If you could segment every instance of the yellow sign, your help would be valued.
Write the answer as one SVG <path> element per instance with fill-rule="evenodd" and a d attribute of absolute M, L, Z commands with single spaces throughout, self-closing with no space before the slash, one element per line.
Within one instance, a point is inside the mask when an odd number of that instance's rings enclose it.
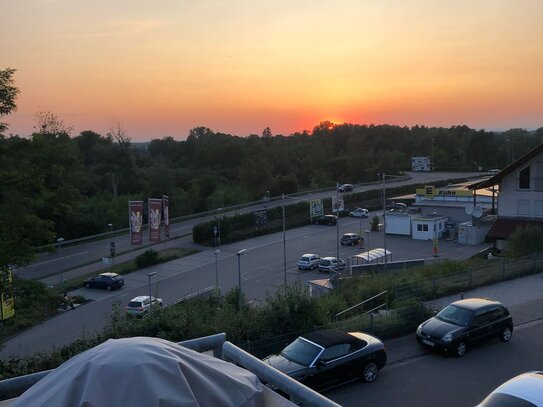
<path fill-rule="evenodd" d="M 1 271 L 1 297 L 0 306 L 1 320 L 4 320 L 14 316 L 13 284 L 12 275 L 10 268 L 6 268 Z"/>
<path fill-rule="evenodd" d="M 437 196 L 464 197 L 471 197 L 473 193 L 469 190 L 459 189 L 437 189 L 433 186 L 426 186 L 422 189 L 417 189 L 416 192 L 417 195 L 423 195 L 427 198 L 433 198 Z"/>

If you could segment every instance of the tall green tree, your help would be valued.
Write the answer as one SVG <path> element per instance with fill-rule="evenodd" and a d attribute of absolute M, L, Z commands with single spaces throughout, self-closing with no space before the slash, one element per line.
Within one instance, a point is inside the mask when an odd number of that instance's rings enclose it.
<path fill-rule="evenodd" d="M 0 71 L 0 118 L 9 114 L 16 109 L 16 105 L 15 101 L 19 93 L 19 89 L 14 85 L 14 81 L 13 76 L 15 74 L 16 70 L 12 68 L 7 68 Z M 0 137 L 3 133 L 8 127 L 6 123 L 0 122 Z"/>

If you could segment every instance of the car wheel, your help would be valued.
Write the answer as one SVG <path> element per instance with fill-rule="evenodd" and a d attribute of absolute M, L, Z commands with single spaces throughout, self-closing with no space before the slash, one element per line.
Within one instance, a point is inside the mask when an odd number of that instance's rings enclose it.
<path fill-rule="evenodd" d="M 90 283 L 85 283 L 85 288 L 90 288 Z"/>
<path fill-rule="evenodd" d="M 503 342 L 509 342 L 512 337 L 512 329 L 509 327 L 507 327 L 503 329 L 500 335 L 500 340 Z"/>
<path fill-rule="evenodd" d="M 111 285 L 107 285 L 106 288 L 107 291 L 111 291 L 112 290 L 112 286 Z"/>
<path fill-rule="evenodd" d="M 459 357 L 463 357 L 465 355 L 466 351 L 466 343 L 462 341 L 461 341 L 457 343 L 454 349 L 455 356 Z"/>
<path fill-rule="evenodd" d="M 362 377 L 363 381 L 368 382 L 372 382 L 377 378 L 378 372 L 378 367 L 376 363 L 372 361 L 370 361 L 364 365 L 362 373 Z"/>

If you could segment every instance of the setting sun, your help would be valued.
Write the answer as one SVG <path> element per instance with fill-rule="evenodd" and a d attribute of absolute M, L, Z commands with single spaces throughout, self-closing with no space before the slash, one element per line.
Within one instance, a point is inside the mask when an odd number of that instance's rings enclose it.
<path fill-rule="evenodd" d="M 103 134 L 114 119 L 122 122 L 133 140 L 146 140 L 168 136 L 184 139 L 190 129 L 202 125 L 221 132 L 239 135 L 259 134 L 268 126 L 277 135 L 310 130 L 328 116 L 328 121 L 337 123 L 449 126 L 462 123 L 478 129 L 540 128 L 543 108 L 541 72 L 543 67 L 543 24 L 543 1 L 497 2 L 492 0 L 470 1 L 415 1 L 364 2 L 348 0 L 333 5 L 321 0 L 277 3 L 234 1 L 181 2 L 166 0 L 158 7 L 155 3 L 105 2 L 31 0 L 23 2 L 3 2 L 2 11 L 5 35 L 0 37 L 3 65 L 17 69 L 15 80 L 20 90 L 16 112 L 7 118 L 10 133 L 28 136 L 33 130 L 35 112 L 52 111 L 77 133 L 88 128 Z"/>

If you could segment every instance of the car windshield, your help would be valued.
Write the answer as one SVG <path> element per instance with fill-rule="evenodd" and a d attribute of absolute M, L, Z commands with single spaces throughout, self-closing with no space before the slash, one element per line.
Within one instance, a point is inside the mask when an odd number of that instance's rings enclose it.
<path fill-rule="evenodd" d="M 302 262 L 309 262 L 309 257 L 301 257 L 299 261 Z"/>
<path fill-rule="evenodd" d="M 131 301 L 130 303 L 129 301 L 128 307 L 141 307 L 142 305 L 142 303 L 137 301 Z"/>
<path fill-rule="evenodd" d="M 436 315 L 436 318 L 442 321 L 450 323 L 456 325 L 464 327 L 469 326 L 472 320 L 473 313 L 470 311 L 463 308 L 453 305 L 449 305 L 446 307 Z"/>
<path fill-rule="evenodd" d="M 492 394 L 485 399 L 480 405 L 482 407 L 536 407 L 536 404 L 531 403 L 531 402 L 509 394 L 496 392 Z"/>
<path fill-rule="evenodd" d="M 321 348 L 301 338 L 299 338 L 290 344 L 281 352 L 281 356 L 282 356 L 291 361 L 304 366 L 309 366 L 315 359 L 320 352 Z"/>
<path fill-rule="evenodd" d="M 330 261 L 328 260 L 321 260 L 320 265 L 325 266 L 326 266 L 330 265 Z"/>

